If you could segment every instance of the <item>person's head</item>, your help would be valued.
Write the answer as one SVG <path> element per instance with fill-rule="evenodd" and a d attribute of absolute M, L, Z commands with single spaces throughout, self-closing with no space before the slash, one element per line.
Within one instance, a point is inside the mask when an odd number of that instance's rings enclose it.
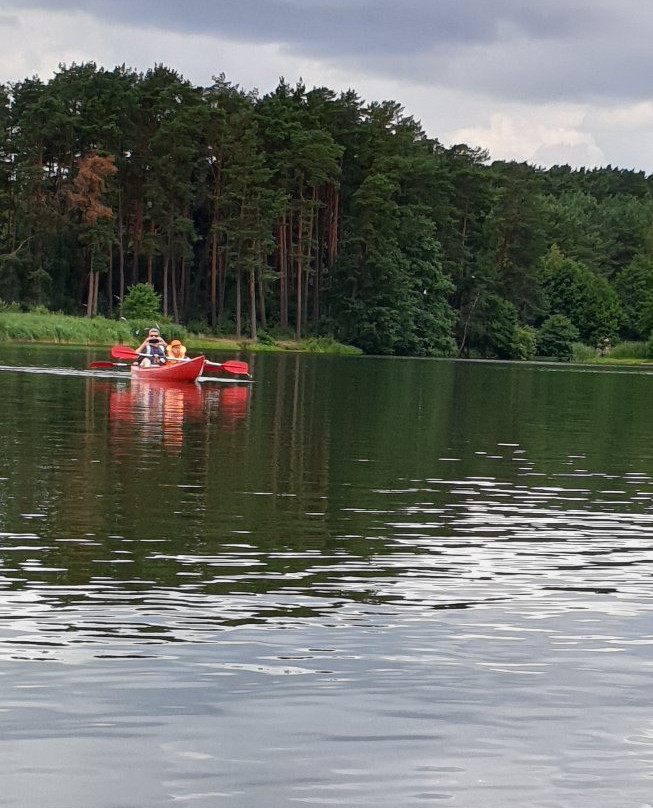
<path fill-rule="evenodd" d="M 169 343 L 171 352 L 175 355 L 180 355 L 182 352 L 182 345 L 179 339 L 174 339 Z"/>
<path fill-rule="evenodd" d="M 158 328 L 152 327 L 154 328 L 150 328 L 148 334 L 148 338 L 160 338 L 160 333 Z"/>

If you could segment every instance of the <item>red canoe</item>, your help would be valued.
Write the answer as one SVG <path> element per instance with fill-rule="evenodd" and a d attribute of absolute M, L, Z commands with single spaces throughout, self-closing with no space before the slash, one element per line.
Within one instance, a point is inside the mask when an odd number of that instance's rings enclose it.
<path fill-rule="evenodd" d="M 131 365 L 131 374 L 134 379 L 156 382 L 172 382 L 176 383 L 185 382 L 195 382 L 202 372 L 205 360 L 203 356 L 199 356 L 185 361 L 171 362 L 164 365 L 154 365 L 145 367 L 135 364 Z"/>

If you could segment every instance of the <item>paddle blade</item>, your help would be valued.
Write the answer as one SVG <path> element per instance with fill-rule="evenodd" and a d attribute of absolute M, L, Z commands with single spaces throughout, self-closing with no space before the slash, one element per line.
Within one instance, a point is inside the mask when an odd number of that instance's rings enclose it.
<path fill-rule="evenodd" d="M 135 350 L 127 346 L 120 345 L 116 345 L 112 347 L 111 352 L 112 357 L 120 359 L 128 359 L 132 360 L 137 358 L 138 355 Z"/>
<path fill-rule="evenodd" d="M 249 367 L 246 362 L 235 360 L 229 360 L 223 363 L 207 362 L 204 365 L 209 369 L 215 369 L 219 370 L 221 369 L 236 375 L 249 375 Z"/>
<path fill-rule="evenodd" d="M 116 363 L 108 361 L 94 361 L 89 364 L 89 368 L 112 368 L 118 365 Z"/>
<path fill-rule="evenodd" d="M 247 363 L 242 361 L 232 360 L 223 363 L 223 369 L 231 373 L 236 374 L 249 374 L 249 367 Z"/>

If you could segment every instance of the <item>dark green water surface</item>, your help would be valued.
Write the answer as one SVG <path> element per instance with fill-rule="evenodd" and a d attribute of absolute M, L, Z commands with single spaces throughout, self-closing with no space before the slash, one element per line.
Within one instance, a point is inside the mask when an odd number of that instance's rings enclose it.
<path fill-rule="evenodd" d="M 651 372 L 550 365 L 276 355 L 249 356 L 254 384 L 171 387 L 131 383 L 124 369 L 89 372 L 86 365 L 107 352 L 8 346 L 0 363 L 0 806 L 63 808 L 362 806 L 373 808 L 444 805 L 460 808 L 621 808 L 652 805 L 653 723 L 653 376 Z"/>

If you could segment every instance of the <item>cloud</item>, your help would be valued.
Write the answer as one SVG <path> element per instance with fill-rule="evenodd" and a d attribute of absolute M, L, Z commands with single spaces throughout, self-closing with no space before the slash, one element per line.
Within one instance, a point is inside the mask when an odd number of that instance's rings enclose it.
<path fill-rule="evenodd" d="M 489 126 L 461 129 L 454 133 L 459 142 L 474 143 L 488 150 L 494 159 L 514 159 L 538 165 L 568 164 L 574 166 L 596 167 L 605 164 L 605 156 L 590 133 L 582 130 L 585 114 L 582 109 L 566 108 L 540 109 L 537 116 L 516 112 L 511 115 L 492 114 Z"/>
<path fill-rule="evenodd" d="M 234 36 L 287 42 L 321 43 L 332 52 L 333 47 L 360 50 L 361 46 L 372 51 L 391 46 L 393 52 L 404 50 L 423 50 L 435 42 L 491 42 L 508 26 L 534 37 L 573 37 L 594 18 L 601 14 L 600 3 L 590 3 L 583 0 L 550 0 L 537 4 L 525 4 L 520 0 L 440 0 L 436 3 L 425 0 L 404 0 L 403 4 L 390 0 L 222 0 L 218 3 L 214 0 L 138 0 L 22 0 L 20 8 L 72 12 L 82 10 L 97 17 L 138 27 L 155 27 L 189 33 L 201 31 Z"/>
<path fill-rule="evenodd" d="M 354 88 L 365 101 L 395 99 L 445 146 L 457 142 L 489 148 L 492 158 L 527 160 L 544 165 L 559 162 L 588 166 L 606 164 L 653 169 L 649 146 L 653 117 L 649 78 L 653 71 L 653 15 L 648 0 L 543 0 L 533 3 L 517 0 L 308 0 L 4 0 L 0 23 L 0 80 L 18 80 L 36 73 L 47 80 L 61 63 L 93 61 L 108 68 L 123 64 L 140 71 L 162 62 L 196 84 L 207 85 L 218 72 L 247 89 L 272 90 L 282 75 L 292 83 L 302 78 L 308 86 L 327 86 L 337 91 Z"/>
<path fill-rule="evenodd" d="M 317 59 L 388 78 L 399 76 L 404 80 L 449 88 L 475 87 L 502 99 L 577 100 L 584 93 L 598 96 L 626 93 L 633 97 L 645 88 L 653 65 L 653 53 L 649 46 L 653 32 L 653 14 L 641 14 L 648 0 L 625 0 L 617 6 L 614 0 L 541 0 L 537 3 L 525 3 L 521 0 L 413 0 L 231 0 L 137 0 L 22 0 L 20 7 L 72 13 L 81 11 L 102 21 L 125 28 L 156 30 L 273 46 L 294 59 Z"/>

